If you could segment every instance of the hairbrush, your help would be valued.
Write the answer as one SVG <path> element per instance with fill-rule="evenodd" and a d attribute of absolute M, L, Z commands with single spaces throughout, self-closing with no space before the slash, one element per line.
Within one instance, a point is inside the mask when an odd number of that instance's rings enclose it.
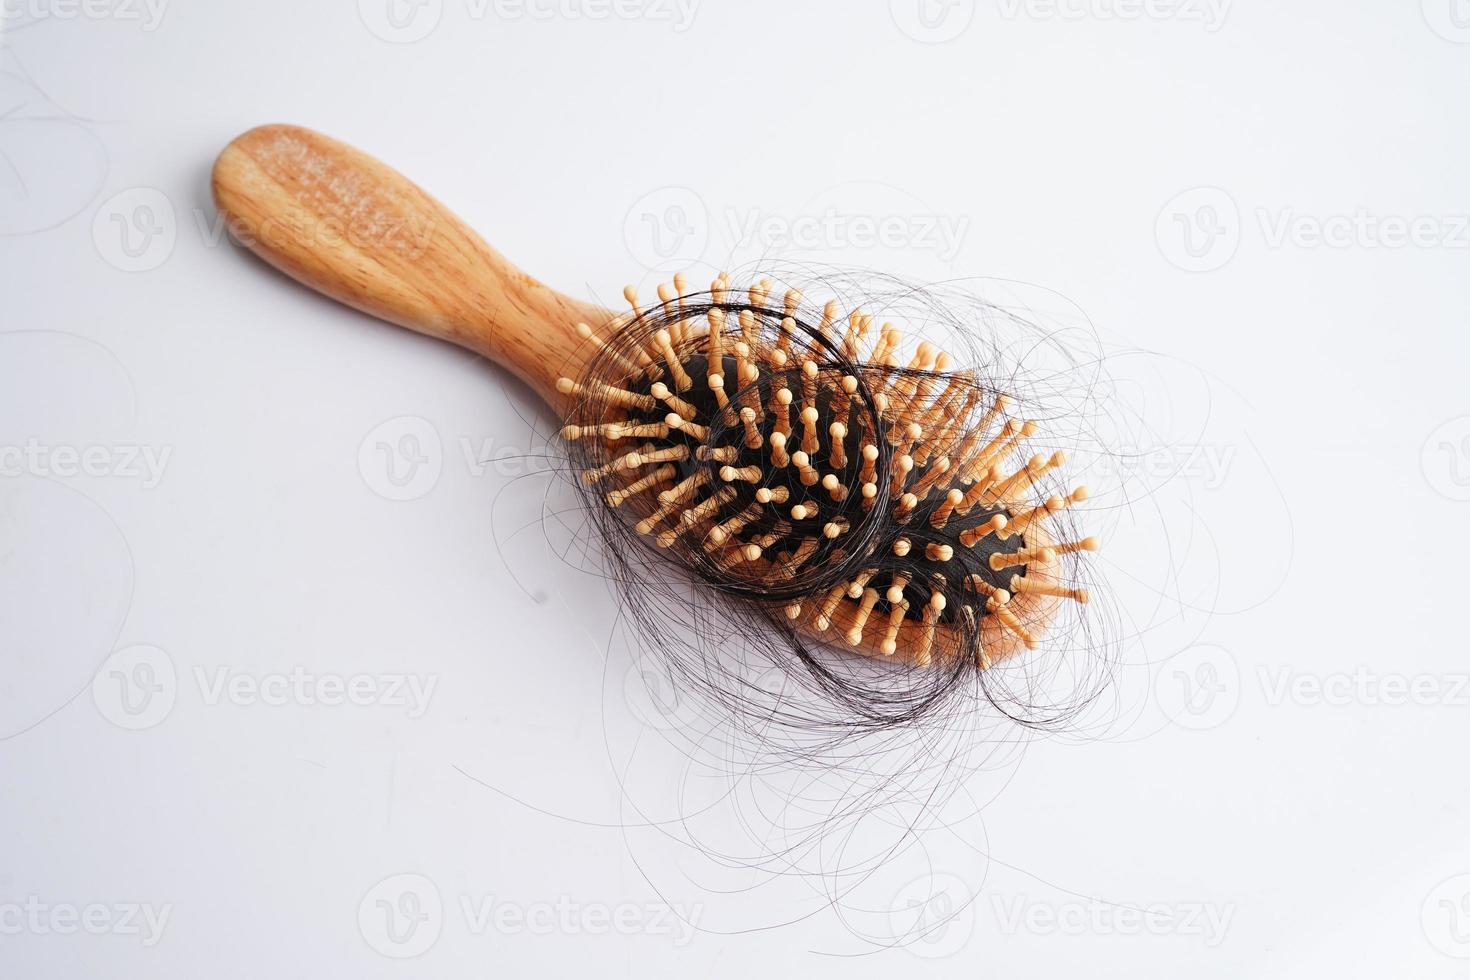
<path fill-rule="evenodd" d="M 986 385 L 929 342 L 907 351 L 898 329 L 859 309 L 842 310 L 836 299 L 813 307 L 800 292 L 757 278 L 739 287 L 724 273 L 698 292 L 679 274 L 645 304 L 630 285 L 621 313 L 565 296 L 521 272 L 442 205 L 394 170 L 350 146 L 298 126 L 268 125 L 246 132 L 224 148 L 213 169 L 213 194 L 233 237 L 285 274 L 360 311 L 472 350 L 516 374 L 555 412 L 582 488 L 612 519 L 600 523 L 641 541 L 733 600 L 749 602 L 790 635 L 908 665 L 983 669 L 1042 638 L 1063 603 L 1089 601 L 1069 570 L 1097 539 L 1064 540 L 1062 515 L 1088 495 L 1084 488 L 1052 492 L 1065 454 L 1026 455 L 1038 424 L 1016 415 L 1011 397 Z"/>

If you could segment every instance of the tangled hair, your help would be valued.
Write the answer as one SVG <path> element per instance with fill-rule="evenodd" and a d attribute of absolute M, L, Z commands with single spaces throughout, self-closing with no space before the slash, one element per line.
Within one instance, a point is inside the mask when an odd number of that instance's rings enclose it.
<path fill-rule="evenodd" d="M 577 396 L 564 433 L 605 562 L 642 648 L 659 656 L 674 685 L 730 717 L 777 754 L 826 757 L 871 735 L 934 724 L 952 731 L 955 715 L 987 704 L 1023 727 L 1060 726 L 1098 691 L 1108 673 L 1086 616 L 1092 539 L 1077 540 L 1069 507 L 1086 493 L 1060 490 L 1054 470 L 1062 454 L 1011 464 L 1024 432 L 1075 452 L 1091 379 L 1079 379 L 1076 360 L 1028 369 L 1017 353 L 1061 352 L 1034 327 L 994 307 L 979 306 L 970 321 L 930 295 L 907 289 L 880 298 L 881 308 L 904 311 L 906 326 L 945 331 L 969 364 L 957 371 L 927 341 L 907 364 L 897 358 L 898 335 L 886 323 L 871 354 L 863 354 L 875 318 L 834 300 L 814 310 L 794 288 L 777 297 L 768 279 L 737 292 L 723 276 L 706 292 L 662 289 L 660 302 L 640 306 L 592 332 L 598 349 L 577 382 L 563 387 Z M 782 386 L 823 422 L 843 426 L 814 441 L 808 424 L 805 460 L 776 448 Z M 1026 525 L 1031 562 L 994 567 L 1024 541 L 986 532 L 997 515 Z M 855 655 L 821 632 L 853 617 L 859 595 L 868 607 L 856 629 L 866 655 Z M 1024 578 L 1043 587 L 998 608 L 993 600 Z M 802 498 L 821 511 L 814 520 L 790 520 L 784 506 Z M 793 449 L 802 433 L 796 422 L 787 427 Z M 783 454 L 803 465 L 772 465 Z M 955 477 L 981 474 L 968 488 Z"/>

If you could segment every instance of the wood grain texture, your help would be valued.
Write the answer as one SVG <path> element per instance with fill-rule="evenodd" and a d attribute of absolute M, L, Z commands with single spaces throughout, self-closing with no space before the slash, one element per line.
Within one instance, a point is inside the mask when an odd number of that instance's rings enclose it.
<path fill-rule="evenodd" d="M 572 299 L 538 282 L 514 266 L 436 200 L 393 169 L 358 150 L 309 129 L 286 125 L 267 125 L 250 130 L 229 144 L 214 163 L 212 192 L 233 236 L 277 269 L 332 298 L 393 323 L 468 348 L 506 367 L 530 385 L 560 416 L 570 407 L 554 385 L 561 374 L 577 377 L 592 348 L 575 335 L 578 321 L 600 326 L 613 315 L 601 307 Z"/>

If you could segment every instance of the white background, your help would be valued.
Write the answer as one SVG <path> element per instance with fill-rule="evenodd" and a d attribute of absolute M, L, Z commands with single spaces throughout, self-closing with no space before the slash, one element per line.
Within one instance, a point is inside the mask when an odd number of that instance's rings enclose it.
<path fill-rule="evenodd" d="M 946 2 L 597 4 L 371 0 L 356 3 L 7 0 L 0 96 L 0 444 L 10 454 L 0 488 L 0 974 L 17 977 L 629 975 L 745 977 L 760 969 L 817 976 L 1463 976 L 1470 956 L 1470 877 L 1464 748 L 1470 727 L 1463 589 L 1470 497 L 1467 184 L 1470 9 L 1462 0 Z M 572 498 L 542 474 L 516 480 L 552 423 L 523 388 L 468 355 L 333 306 L 271 272 L 220 236 L 206 182 L 214 154 L 242 130 L 269 120 L 307 124 L 365 148 L 425 185 L 526 269 L 576 295 L 609 301 L 666 259 L 705 272 L 765 256 L 875 267 L 922 281 L 979 276 L 1037 284 L 1068 298 L 1119 356 L 1112 371 L 1173 447 L 1147 506 L 1123 518 L 1119 490 L 1094 481 L 1110 536 L 1103 563 L 1133 630 L 1105 722 L 1083 737 L 1034 739 L 954 841 L 934 844 L 929 891 L 901 875 L 851 922 L 787 882 L 719 895 L 695 850 L 630 830 L 629 777 L 614 748 L 641 725 L 637 678 L 606 642 L 617 612 L 604 584 L 558 558 L 540 509 Z M 297 668 L 316 680 L 432 683 L 426 703 L 321 704 L 292 692 L 279 704 L 216 684 L 288 676 Z M 915 896 L 940 926 L 909 947 L 879 950 L 866 938 Z M 392 483 L 380 443 L 427 459 L 406 487 Z M 796 244 L 743 229 L 805 228 L 836 215 L 838 230 Z M 413 934 L 384 927 L 407 893 L 426 916 Z M 571 927 L 518 927 L 514 915 L 575 909 Z M 126 917 L 130 904 L 167 917 L 158 935 Z M 694 932 L 671 926 L 662 902 L 697 911 Z M 887 222 L 889 240 L 870 242 L 852 219 Z M 634 797 L 667 790 L 647 772 Z"/>

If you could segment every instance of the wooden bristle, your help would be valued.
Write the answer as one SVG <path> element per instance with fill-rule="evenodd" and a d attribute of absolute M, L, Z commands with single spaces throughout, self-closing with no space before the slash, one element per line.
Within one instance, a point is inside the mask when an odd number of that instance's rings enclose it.
<path fill-rule="evenodd" d="M 609 506 L 618 507 L 626 500 L 661 484 L 672 480 L 678 471 L 673 465 L 665 465 L 644 476 L 623 488 L 610 491 L 605 495 L 605 499 Z"/>
<path fill-rule="evenodd" d="M 993 553 L 988 561 L 992 570 L 998 570 L 1019 565 L 1028 564 L 1033 561 L 1048 563 L 1055 560 L 1057 552 L 1052 547 L 1032 547 L 1021 549 L 1013 553 Z"/>
<path fill-rule="evenodd" d="M 879 598 L 877 590 L 872 588 L 865 588 L 862 593 L 860 604 L 851 626 L 846 635 L 847 642 L 851 646 L 856 646 L 861 640 L 864 628 L 871 613 Z"/>
<path fill-rule="evenodd" d="M 987 602 L 986 609 L 997 617 L 1003 626 L 1019 638 L 1028 649 L 1036 647 L 1036 639 L 1023 625 L 1010 608 L 1009 603 L 1004 601 L 999 601 L 998 596 L 994 596 Z"/>
<path fill-rule="evenodd" d="M 1078 588 L 1070 588 L 1051 583 L 1036 581 L 1026 577 L 1016 575 L 1011 578 L 1011 592 L 1019 594 L 1037 594 L 1070 599 L 1085 604 L 1090 600 L 1087 590 Z"/>
<path fill-rule="evenodd" d="M 692 419 L 698 416 L 699 410 L 696 406 L 672 393 L 662 382 L 656 382 L 649 387 L 652 396 L 662 401 L 676 413 L 683 417 Z"/>

